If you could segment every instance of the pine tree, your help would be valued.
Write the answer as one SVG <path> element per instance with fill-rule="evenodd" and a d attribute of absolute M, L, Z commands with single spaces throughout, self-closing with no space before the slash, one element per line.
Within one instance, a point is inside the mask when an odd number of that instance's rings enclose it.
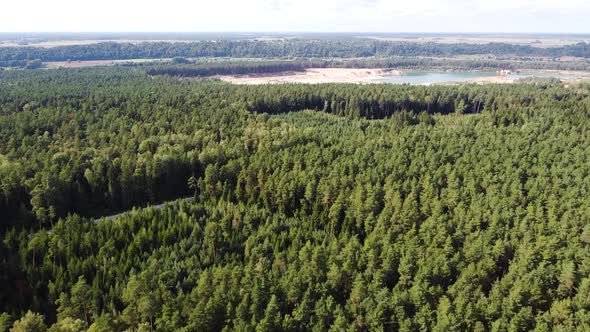
<path fill-rule="evenodd" d="M 29 310 L 22 318 L 14 322 L 13 326 L 10 330 L 10 332 L 44 332 L 48 330 L 44 322 L 44 318 L 41 314 L 34 313 Z"/>
<path fill-rule="evenodd" d="M 256 328 L 256 332 L 264 332 L 281 331 L 281 325 L 282 319 L 280 313 L 280 309 L 278 305 L 276 296 L 273 294 L 271 297 L 269 302 L 265 310 L 263 319 L 259 322 Z"/>

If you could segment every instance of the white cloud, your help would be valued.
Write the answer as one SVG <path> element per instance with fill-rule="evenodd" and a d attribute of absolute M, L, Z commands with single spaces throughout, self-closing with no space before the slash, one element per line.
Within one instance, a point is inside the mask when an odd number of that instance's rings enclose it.
<path fill-rule="evenodd" d="M 590 0 L 584 0 L 413 0 L 291 0 L 215 0 L 211 1 L 179 0 L 93 0 L 3 0 L 0 10 L 0 31 L 264 31 L 430 31 L 434 32 L 457 31 L 473 32 L 482 31 L 571 32 L 590 33 L 590 26 L 584 23 L 590 15 Z"/>

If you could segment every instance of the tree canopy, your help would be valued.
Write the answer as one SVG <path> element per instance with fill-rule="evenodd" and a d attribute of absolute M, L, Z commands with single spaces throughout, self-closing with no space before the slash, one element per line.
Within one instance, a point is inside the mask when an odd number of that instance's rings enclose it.
<path fill-rule="evenodd" d="M 590 86 L 582 84 L 566 86 L 553 82 L 537 84 L 433 86 L 328 84 L 316 85 L 237 86 L 213 80 L 187 80 L 164 76 L 148 76 L 141 67 L 42 71 L 0 71 L 0 217 L 1 221 L 0 272 L 0 327 L 12 326 L 12 330 L 99 331 L 151 330 L 162 331 L 374 331 L 529 331 L 587 331 L 590 327 L 590 163 Z M 99 217 L 129 211 L 110 219 Z"/>

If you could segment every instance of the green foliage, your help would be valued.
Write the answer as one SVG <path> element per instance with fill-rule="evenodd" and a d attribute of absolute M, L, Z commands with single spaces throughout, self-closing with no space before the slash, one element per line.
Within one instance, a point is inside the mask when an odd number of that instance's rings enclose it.
<path fill-rule="evenodd" d="M 524 45 L 501 43 L 475 44 L 463 43 L 448 44 L 444 43 L 419 43 L 392 41 L 380 41 L 355 37 L 354 39 L 326 38 L 317 40 L 300 38 L 277 41 L 249 40 L 216 40 L 192 42 L 154 42 L 132 43 L 103 42 L 94 44 L 51 47 L 1 47 L 0 52 L 0 67 L 12 64 L 20 64 L 19 60 L 39 59 L 45 61 L 94 60 L 153 58 L 209 57 L 341 57 L 406 56 L 441 56 L 487 54 L 509 56 L 541 56 L 556 57 L 563 56 L 590 57 L 589 43 L 581 42 L 574 45 L 567 45 L 559 47 L 543 48 Z"/>
<path fill-rule="evenodd" d="M 12 316 L 6 313 L 2 313 L 1 315 L 0 313 L 0 332 L 8 332 L 9 329 L 12 325 Z"/>
<path fill-rule="evenodd" d="M 86 323 L 82 320 L 69 317 L 61 319 L 51 327 L 48 331 L 53 332 L 83 332 L 87 331 L 87 327 Z"/>
<path fill-rule="evenodd" d="M 249 62 L 236 62 L 212 64 L 208 63 L 197 65 L 169 66 L 155 66 L 147 69 L 146 72 L 149 75 L 165 75 L 183 77 L 204 77 L 218 75 L 264 74 L 282 72 L 304 71 L 305 68 L 316 67 L 313 63 L 301 62 L 297 62 L 251 61 Z M 175 57 L 171 63 L 178 64 Z"/>
<path fill-rule="evenodd" d="M 114 316 L 107 314 L 102 315 L 95 320 L 92 325 L 88 328 L 87 332 L 102 332 L 119 331 L 124 329 L 122 325 L 118 321 Z"/>
<path fill-rule="evenodd" d="M 79 277 L 77 282 L 72 287 L 70 293 L 70 297 L 63 293 L 62 293 L 57 301 L 58 307 L 57 311 L 59 319 L 71 318 L 89 324 L 93 314 L 92 303 L 88 300 L 92 298 L 92 290 L 87 284 L 83 277 Z"/>
<path fill-rule="evenodd" d="M 383 330 L 388 331 L 585 331 L 590 325 L 589 211 L 590 97 L 588 86 L 533 85 L 453 86 L 323 85 L 235 86 L 214 81 L 189 81 L 163 77 L 149 78 L 133 68 L 0 73 L 0 207 L 3 240 L 0 247 L 1 310 L 17 317 L 29 309 L 43 313 L 54 331 L 114 331 L 137 330 L 176 331 L 347 331 Z M 29 312 L 14 325 L 17 329 L 44 328 L 42 316 Z M 126 213 L 97 221 L 92 218 L 127 209 Z M 140 208 L 170 199 L 168 204 Z"/>
<path fill-rule="evenodd" d="M 15 321 L 13 326 L 10 330 L 10 332 L 43 332 L 48 330 L 44 322 L 43 315 L 38 314 L 30 311 L 26 311 L 28 312 L 20 319 Z"/>

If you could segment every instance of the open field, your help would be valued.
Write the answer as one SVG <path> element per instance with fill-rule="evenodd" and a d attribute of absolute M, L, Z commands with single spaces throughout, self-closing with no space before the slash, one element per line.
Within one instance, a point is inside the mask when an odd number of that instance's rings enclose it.
<path fill-rule="evenodd" d="M 161 62 L 170 61 L 170 59 L 125 59 L 123 60 L 96 60 L 74 61 L 57 61 L 43 62 L 44 66 L 48 69 L 65 68 L 80 68 L 100 66 L 109 66 L 126 63 L 131 63 L 154 62 Z"/>
<path fill-rule="evenodd" d="M 173 43 L 192 42 L 192 40 L 147 40 L 125 39 L 118 39 L 92 40 L 58 40 L 22 42 L 17 41 L 13 40 L 3 41 L 0 40 L 0 47 L 37 47 L 48 48 L 64 46 L 87 45 L 91 45 L 101 43 L 105 43 L 109 42 L 116 43 L 125 43 L 138 44 L 146 42 L 166 42 Z"/>

